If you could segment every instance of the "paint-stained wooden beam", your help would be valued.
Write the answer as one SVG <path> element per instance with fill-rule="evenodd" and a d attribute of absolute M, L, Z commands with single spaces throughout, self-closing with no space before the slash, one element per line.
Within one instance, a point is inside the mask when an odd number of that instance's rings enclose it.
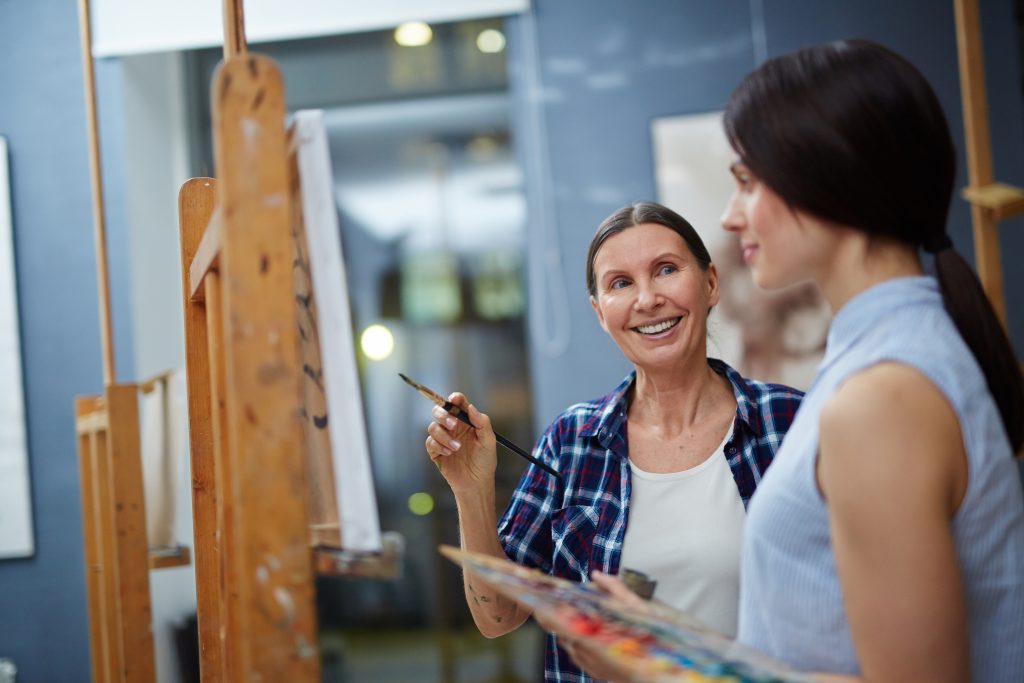
<path fill-rule="evenodd" d="M 224 330 L 225 388 L 228 459 L 235 510 L 233 543 L 239 559 L 233 582 L 238 591 L 239 680 L 319 681 L 312 561 L 308 540 L 307 486 L 299 412 L 301 367 L 297 350 L 296 314 L 292 283 L 292 247 L 289 236 L 290 215 L 284 122 L 286 112 L 281 74 L 270 59 L 252 54 L 224 61 L 215 75 L 213 120 L 219 205 L 224 216 L 220 269 Z"/>

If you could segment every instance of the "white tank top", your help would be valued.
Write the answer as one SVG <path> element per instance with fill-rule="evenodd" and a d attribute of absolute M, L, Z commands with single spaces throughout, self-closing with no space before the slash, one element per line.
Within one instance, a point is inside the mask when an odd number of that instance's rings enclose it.
<path fill-rule="evenodd" d="M 628 522 L 623 541 L 620 568 L 641 571 L 657 582 L 655 598 L 672 606 L 730 637 L 736 636 L 740 557 L 745 510 L 724 451 L 724 446 L 732 435 L 731 430 L 721 444 L 704 462 L 687 470 L 671 473 L 651 473 L 643 471 L 630 462 L 632 477 Z"/>

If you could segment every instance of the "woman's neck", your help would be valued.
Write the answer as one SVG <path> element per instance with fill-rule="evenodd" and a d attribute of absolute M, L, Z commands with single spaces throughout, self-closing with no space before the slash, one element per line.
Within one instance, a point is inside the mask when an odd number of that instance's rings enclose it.
<path fill-rule="evenodd" d="M 848 231 L 839 242 L 830 259 L 818 268 L 814 278 L 834 315 L 854 297 L 873 286 L 897 278 L 923 275 L 923 270 L 916 248 L 895 241 L 872 238 L 860 231 Z"/>
<path fill-rule="evenodd" d="M 685 430 L 721 408 L 721 402 L 732 397 L 731 391 L 725 386 L 724 381 L 708 364 L 702 353 L 700 357 L 663 372 L 637 367 L 637 376 L 629 408 L 630 423 L 647 425 L 661 432 L 674 433 Z"/>

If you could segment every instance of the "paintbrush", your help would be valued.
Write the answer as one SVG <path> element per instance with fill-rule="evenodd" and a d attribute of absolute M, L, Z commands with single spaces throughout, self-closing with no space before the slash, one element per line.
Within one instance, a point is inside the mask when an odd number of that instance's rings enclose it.
<path fill-rule="evenodd" d="M 447 400 L 443 396 L 419 383 L 402 373 L 398 373 L 401 378 L 426 398 L 439 406 L 448 413 L 474 429 L 477 429 L 470 420 L 468 415 L 464 410 Z M 563 477 L 554 469 L 541 461 L 497 432 L 494 432 L 496 441 L 523 458 L 536 465 L 557 478 L 561 482 Z"/>

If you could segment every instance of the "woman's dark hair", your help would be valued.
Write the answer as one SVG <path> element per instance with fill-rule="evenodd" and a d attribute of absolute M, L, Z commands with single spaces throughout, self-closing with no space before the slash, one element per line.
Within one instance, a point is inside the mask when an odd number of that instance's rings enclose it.
<path fill-rule="evenodd" d="M 921 73 L 905 58 L 882 46 L 868 41 L 850 40 L 805 48 L 767 61 L 744 79 L 731 97 L 723 119 L 727 138 L 746 166 L 789 205 L 880 238 L 895 240 L 935 252 L 936 271 L 945 307 L 979 363 L 997 405 L 1014 451 L 1024 443 L 1024 382 L 1011 345 L 973 269 L 949 246 L 946 225 L 956 170 L 955 150 L 945 117 L 936 95 Z"/>
<path fill-rule="evenodd" d="M 590 296 L 596 296 L 596 278 L 594 270 L 596 255 L 607 239 L 629 228 L 644 224 L 655 224 L 663 226 L 675 232 L 682 238 L 702 269 L 706 271 L 711 263 L 709 252 L 697 232 L 690 223 L 677 213 L 658 203 L 647 201 L 640 201 L 620 208 L 606 218 L 599 226 L 589 246 L 586 265 L 586 285 Z"/>

